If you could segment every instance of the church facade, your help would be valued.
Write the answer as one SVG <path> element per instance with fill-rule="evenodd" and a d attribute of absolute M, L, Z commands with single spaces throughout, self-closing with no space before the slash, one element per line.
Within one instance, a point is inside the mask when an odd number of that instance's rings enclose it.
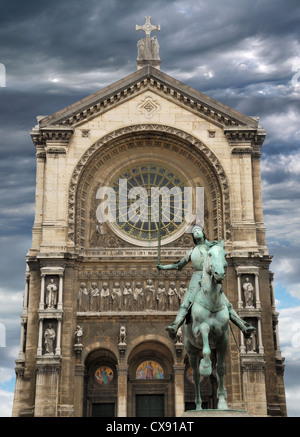
<path fill-rule="evenodd" d="M 47 117 L 38 117 L 38 123 L 30 132 L 36 151 L 36 206 L 32 245 L 26 257 L 26 283 L 21 321 L 21 344 L 16 366 L 16 381 L 13 416 L 135 417 L 148 415 L 178 417 L 187 409 L 193 409 L 194 389 L 190 367 L 180 332 L 173 342 L 165 329 L 175 318 L 192 274 L 190 263 L 181 270 L 157 270 L 158 253 L 162 264 L 170 264 L 182 258 L 194 244 L 186 218 L 180 221 L 172 195 L 179 192 L 185 208 L 190 206 L 191 224 L 196 223 L 199 203 L 195 194 L 198 188 L 203 195 L 203 205 L 200 216 L 208 240 L 224 240 L 228 265 L 226 278 L 223 284 L 224 292 L 238 314 L 257 329 L 249 340 L 232 324 L 226 360 L 227 401 L 231 409 L 243 409 L 255 416 L 286 416 L 284 368 L 278 337 L 278 315 L 275 305 L 271 256 L 266 245 L 262 205 L 260 163 L 261 149 L 266 134 L 256 118 L 247 116 L 195 90 L 160 71 L 157 42 L 152 40 L 153 59 L 143 55 L 141 47 L 149 47 L 148 33 L 139 48 L 138 68 L 136 72 L 82 100 Z M 150 203 L 151 188 L 168 189 L 170 216 L 158 222 L 157 202 Z M 216 378 L 212 376 L 203 379 L 200 385 L 204 408 L 216 408 Z M 147 193 L 147 208 L 140 200 Z"/>

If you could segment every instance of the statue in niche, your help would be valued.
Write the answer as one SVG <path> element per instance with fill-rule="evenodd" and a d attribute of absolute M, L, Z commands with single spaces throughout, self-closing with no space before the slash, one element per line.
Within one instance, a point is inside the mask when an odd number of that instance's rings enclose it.
<path fill-rule="evenodd" d="M 83 335 L 83 330 L 81 326 L 77 325 L 75 333 L 75 344 L 81 344 L 81 339 Z"/>
<path fill-rule="evenodd" d="M 52 323 L 49 323 L 47 328 L 45 331 L 44 335 L 45 355 L 54 355 L 54 343 L 56 336 L 56 334 L 54 329 Z"/>
<path fill-rule="evenodd" d="M 126 329 L 124 325 L 121 325 L 120 329 L 119 338 L 119 344 L 125 345 L 126 343 Z"/>
<path fill-rule="evenodd" d="M 134 292 L 134 297 L 135 309 L 139 310 L 143 310 L 144 308 L 144 291 L 140 282 L 137 282 L 136 285 Z"/>
<path fill-rule="evenodd" d="M 113 286 L 111 295 L 112 301 L 112 309 L 115 311 L 121 311 L 122 307 L 122 293 L 119 282 L 115 282 Z"/>
<path fill-rule="evenodd" d="M 109 311 L 110 307 L 110 293 L 109 286 L 107 282 L 104 282 L 100 293 L 101 301 L 101 311 Z"/>
<path fill-rule="evenodd" d="M 99 290 L 96 283 L 92 283 L 91 285 L 90 296 L 90 311 L 99 311 Z"/>
<path fill-rule="evenodd" d="M 247 277 L 244 283 L 243 284 L 243 288 L 245 300 L 245 307 L 250 308 L 254 308 L 254 304 L 253 306 L 254 300 L 254 288 L 248 277 Z"/>
<path fill-rule="evenodd" d="M 47 287 L 46 302 L 46 307 L 50 309 L 56 308 L 57 304 L 57 290 L 58 290 L 57 286 L 54 282 L 54 279 L 51 279 L 50 282 Z"/>
<path fill-rule="evenodd" d="M 255 333 L 252 333 L 250 337 L 245 339 L 246 347 L 247 354 L 248 353 L 256 353 L 257 346 L 256 345 L 256 338 Z"/>
<path fill-rule="evenodd" d="M 150 310 L 154 309 L 154 304 L 155 288 L 151 279 L 149 279 L 146 281 L 145 292 L 145 302 L 146 310 Z"/>
<path fill-rule="evenodd" d="M 158 286 L 157 295 L 156 300 L 157 298 L 157 309 L 160 311 L 167 311 L 168 307 L 168 299 L 165 287 L 163 282 L 159 282 Z"/>
<path fill-rule="evenodd" d="M 89 296 L 87 288 L 85 283 L 81 283 L 78 295 L 78 311 L 87 312 L 89 309 Z"/>
<path fill-rule="evenodd" d="M 175 282 L 170 282 L 168 293 L 169 306 L 169 310 L 171 311 L 175 311 L 178 310 L 178 295 Z"/>
<path fill-rule="evenodd" d="M 179 300 L 179 304 L 181 305 L 183 301 L 185 293 L 186 293 L 187 289 L 186 283 L 185 282 L 181 282 L 179 290 L 179 295 L 178 293 Z"/>
<path fill-rule="evenodd" d="M 125 311 L 129 311 L 133 310 L 133 297 L 131 284 L 128 282 L 126 282 L 125 285 L 123 292 L 123 308 Z"/>

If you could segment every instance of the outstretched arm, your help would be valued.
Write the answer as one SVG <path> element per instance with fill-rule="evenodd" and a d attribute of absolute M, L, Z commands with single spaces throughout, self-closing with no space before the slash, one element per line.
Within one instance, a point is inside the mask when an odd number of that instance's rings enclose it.
<path fill-rule="evenodd" d="M 181 259 L 181 260 L 173 264 L 166 265 L 164 266 L 160 264 L 159 263 L 156 267 L 160 270 L 180 270 L 189 262 L 192 249 Z"/>

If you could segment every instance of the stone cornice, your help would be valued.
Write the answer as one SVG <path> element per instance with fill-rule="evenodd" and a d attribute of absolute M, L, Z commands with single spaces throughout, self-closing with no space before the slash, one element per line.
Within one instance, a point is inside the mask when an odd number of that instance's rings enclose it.
<path fill-rule="evenodd" d="M 231 126 L 235 127 L 242 126 L 249 126 L 255 130 L 257 130 L 258 123 L 256 119 L 247 116 L 217 101 L 169 76 L 155 68 L 149 65 L 115 83 L 49 116 L 42 118 L 39 122 L 40 128 L 52 126 L 77 126 L 107 111 L 117 105 L 147 90 L 152 91 L 166 98 L 175 102 L 181 106 L 185 107 L 202 117 L 221 127 Z"/>
<path fill-rule="evenodd" d="M 68 147 L 70 139 L 74 131 L 73 127 L 67 126 L 49 126 L 41 127 L 37 124 L 32 130 L 30 134 L 33 142 L 37 150 L 37 157 L 43 157 L 47 154 L 66 154 Z"/>
<path fill-rule="evenodd" d="M 264 141 L 266 134 L 265 130 L 259 126 L 255 127 L 251 126 L 242 126 L 236 127 L 231 126 L 231 127 L 224 127 L 224 133 L 229 143 L 233 148 L 231 153 L 252 153 L 254 147 L 256 153 L 260 149 Z"/>

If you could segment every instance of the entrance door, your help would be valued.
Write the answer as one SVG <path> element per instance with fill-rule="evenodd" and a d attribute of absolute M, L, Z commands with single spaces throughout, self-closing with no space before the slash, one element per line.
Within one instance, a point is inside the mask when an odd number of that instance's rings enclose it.
<path fill-rule="evenodd" d="M 93 403 L 92 406 L 92 417 L 114 417 L 115 404 L 113 403 Z"/>
<path fill-rule="evenodd" d="M 145 395 L 136 395 L 136 417 L 164 417 L 164 394 L 147 394 Z"/>

